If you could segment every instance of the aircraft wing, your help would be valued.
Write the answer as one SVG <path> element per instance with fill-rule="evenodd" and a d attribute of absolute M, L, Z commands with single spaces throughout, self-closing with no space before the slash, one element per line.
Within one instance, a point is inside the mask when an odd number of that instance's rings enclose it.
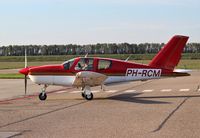
<path fill-rule="evenodd" d="M 103 83 L 107 78 L 107 76 L 103 74 L 95 72 L 89 71 L 82 71 L 77 73 L 74 81 L 73 86 L 80 87 L 86 86 L 87 85 L 92 87 L 93 86 L 98 86 L 103 84 Z"/>

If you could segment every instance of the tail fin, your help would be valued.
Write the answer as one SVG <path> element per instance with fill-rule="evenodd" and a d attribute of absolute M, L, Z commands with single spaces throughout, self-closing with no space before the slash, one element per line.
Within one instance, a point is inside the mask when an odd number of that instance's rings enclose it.
<path fill-rule="evenodd" d="M 178 63 L 181 57 L 181 54 L 186 43 L 189 37 L 185 36 L 175 35 L 177 36 L 172 37 L 170 41 L 165 45 L 153 59 L 149 64 L 149 66 L 162 68 L 166 69 L 173 70 Z"/>

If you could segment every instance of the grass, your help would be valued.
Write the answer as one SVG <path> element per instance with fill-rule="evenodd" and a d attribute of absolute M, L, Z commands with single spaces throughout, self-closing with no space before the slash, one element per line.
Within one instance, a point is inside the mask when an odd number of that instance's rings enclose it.
<path fill-rule="evenodd" d="M 23 79 L 24 77 L 24 75 L 20 74 L 0 74 L 0 79 Z"/>
<path fill-rule="evenodd" d="M 181 60 L 177 67 L 175 68 L 188 69 L 193 69 L 200 70 L 200 60 L 199 59 L 197 60 Z"/>
<path fill-rule="evenodd" d="M 184 60 L 184 59 L 180 61 L 177 67 L 177 68 L 192 69 L 200 69 L 200 62 L 199 58 L 198 60 Z M 0 62 L 0 70 L 5 69 L 15 69 L 24 68 L 24 62 Z M 51 61 L 47 62 L 28 62 L 28 66 L 38 66 L 42 65 L 55 64 L 60 64 L 64 61 Z M 147 64 L 151 61 L 149 60 L 130 60 L 137 63 Z"/>
<path fill-rule="evenodd" d="M 0 62 L 0 70 L 5 69 L 15 69 L 24 68 L 25 65 L 24 64 L 26 63 L 22 62 Z M 42 65 L 55 64 L 61 64 L 62 62 L 63 61 L 58 62 L 60 61 L 50 61 L 48 62 L 28 62 L 28 66 L 38 66 Z"/>
<path fill-rule="evenodd" d="M 28 62 L 35 62 L 58 61 L 64 61 L 68 60 L 72 58 L 79 57 L 79 56 L 83 57 L 86 55 L 53 55 L 49 56 L 28 56 Z M 118 59 L 126 59 L 130 54 L 94 54 L 92 55 L 90 54 L 87 56 L 92 57 L 106 57 Z M 0 56 L 0 62 L 24 62 L 24 56 Z M 148 53 L 144 54 L 131 54 L 130 61 L 131 60 L 151 60 L 155 55 L 156 54 L 151 54 Z M 182 55 L 182 59 L 200 59 L 200 53 L 183 53 Z"/>
<path fill-rule="evenodd" d="M 177 67 L 175 68 L 182 69 L 191 69 L 200 70 L 200 59 L 194 60 L 195 59 L 191 60 L 186 59 L 188 60 L 183 59 L 181 60 L 180 61 Z M 135 62 L 146 64 L 147 64 L 152 60 L 137 60 L 139 61 L 132 60 Z"/>
<path fill-rule="evenodd" d="M 83 57 L 86 55 L 61 55 L 57 56 L 28 56 L 27 59 L 28 57 L 28 62 L 49 61 L 64 61 L 77 57 Z M 0 56 L 0 62 L 24 62 L 24 56 Z M 95 55 L 88 55 L 88 57 L 106 57 L 118 59 L 125 59 L 130 55 L 128 54 L 99 54 Z M 132 54 L 131 58 L 129 59 L 137 59 L 135 60 L 144 59 L 150 59 L 155 55 L 153 54 Z"/>

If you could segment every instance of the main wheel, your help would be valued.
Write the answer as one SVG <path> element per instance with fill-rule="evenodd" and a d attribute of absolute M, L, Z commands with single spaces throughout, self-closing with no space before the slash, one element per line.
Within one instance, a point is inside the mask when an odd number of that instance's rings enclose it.
<path fill-rule="evenodd" d="M 46 100 L 47 96 L 47 94 L 45 93 L 40 93 L 39 96 L 39 98 L 41 101 Z"/>
<path fill-rule="evenodd" d="M 85 99 L 88 100 L 92 100 L 93 98 L 93 94 L 91 93 L 89 94 L 85 94 Z"/>
<path fill-rule="evenodd" d="M 82 94 L 81 94 L 84 99 L 85 97 L 85 93 L 83 91 Z"/>

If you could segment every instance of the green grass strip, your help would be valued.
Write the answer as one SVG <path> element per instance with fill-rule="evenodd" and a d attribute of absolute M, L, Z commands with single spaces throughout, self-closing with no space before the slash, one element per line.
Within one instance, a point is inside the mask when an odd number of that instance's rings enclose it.
<path fill-rule="evenodd" d="M 24 75 L 20 74 L 0 74 L 0 79 L 24 79 Z"/>

